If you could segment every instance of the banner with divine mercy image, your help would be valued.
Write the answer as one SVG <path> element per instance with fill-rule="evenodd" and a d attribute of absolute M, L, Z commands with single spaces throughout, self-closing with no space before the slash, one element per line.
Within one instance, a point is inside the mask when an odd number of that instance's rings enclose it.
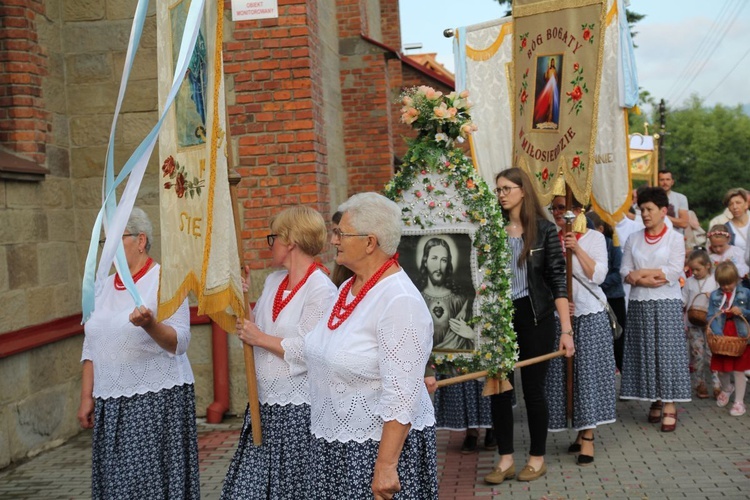
<path fill-rule="evenodd" d="M 198 302 L 198 313 L 208 315 L 226 331 L 234 331 L 235 316 L 242 316 L 244 311 L 239 259 L 228 181 L 224 89 L 221 42 L 223 2 L 206 2 L 206 8 L 189 65 L 173 107 L 167 117 L 159 138 L 162 257 L 158 315 L 160 319 L 171 316 L 192 290 Z M 179 45 L 190 1 L 157 2 L 157 30 L 159 74 L 159 96 L 161 105 L 169 88 L 177 55 L 172 48 Z"/>
<path fill-rule="evenodd" d="M 601 63 L 603 55 L 603 31 L 606 4 L 605 0 L 569 0 L 549 1 L 515 0 L 513 7 L 513 24 L 514 58 L 513 161 L 530 175 L 543 204 L 551 202 L 556 186 L 559 190 L 562 183 L 567 182 L 578 200 L 587 204 L 590 195 L 595 161 Z"/>

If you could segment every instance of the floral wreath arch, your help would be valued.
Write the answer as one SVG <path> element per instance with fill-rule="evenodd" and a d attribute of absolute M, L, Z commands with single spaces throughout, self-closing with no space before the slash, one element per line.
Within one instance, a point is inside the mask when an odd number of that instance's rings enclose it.
<path fill-rule="evenodd" d="M 473 163 L 455 143 L 464 141 L 476 128 L 469 115 L 468 92 L 444 94 L 429 87 L 422 86 L 405 90 L 401 96 L 403 122 L 418 130 L 418 138 L 408 141 L 409 147 L 400 170 L 386 186 L 384 194 L 401 207 L 404 235 L 420 235 L 444 232 L 470 235 L 471 239 L 471 265 L 476 294 L 471 318 L 467 323 L 475 330 L 478 340 L 472 352 L 450 353 L 433 352 L 432 358 L 438 373 L 452 375 L 487 370 L 489 376 L 503 378 L 512 371 L 518 359 L 518 348 L 512 322 L 513 307 L 511 297 L 510 252 L 501 211 L 494 193 L 474 168 Z"/>

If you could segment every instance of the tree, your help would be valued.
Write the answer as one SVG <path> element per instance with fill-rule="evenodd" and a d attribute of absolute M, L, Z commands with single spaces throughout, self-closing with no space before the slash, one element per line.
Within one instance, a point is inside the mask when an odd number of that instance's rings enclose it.
<path fill-rule="evenodd" d="M 705 226 L 709 219 L 723 210 L 722 197 L 729 188 L 740 187 L 750 188 L 750 117 L 745 114 L 740 106 L 731 108 L 719 105 L 707 109 L 697 96 L 693 96 L 685 108 L 667 111 L 667 135 L 665 153 L 666 167 L 673 171 L 676 180 L 675 188 L 688 197 L 691 208 Z"/>

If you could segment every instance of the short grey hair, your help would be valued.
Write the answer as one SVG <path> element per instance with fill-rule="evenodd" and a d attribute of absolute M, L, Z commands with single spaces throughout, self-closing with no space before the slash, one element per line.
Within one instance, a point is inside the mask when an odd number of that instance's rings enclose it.
<path fill-rule="evenodd" d="M 145 234 L 147 239 L 145 250 L 147 253 L 150 249 L 153 236 L 153 226 L 148 216 L 145 211 L 138 207 L 133 207 L 132 211 L 126 226 L 126 231 L 132 234 L 137 235 L 141 233 Z"/>
<path fill-rule="evenodd" d="M 338 207 L 338 212 L 348 213 L 351 224 L 356 232 L 375 235 L 383 252 L 390 256 L 396 253 L 401 238 L 402 226 L 402 212 L 398 205 L 384 196 L 374 192 L 366 192 L 353 195 Z"/>

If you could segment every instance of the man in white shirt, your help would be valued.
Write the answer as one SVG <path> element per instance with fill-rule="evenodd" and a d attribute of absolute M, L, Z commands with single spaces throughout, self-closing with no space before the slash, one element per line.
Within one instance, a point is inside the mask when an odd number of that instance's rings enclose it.
<path fill-rule="evenodd" d="M 658 184 L 667 194 L 669 201 L 669 205 L 667 217 L 673 224 L 675 230 L 684 235 L 684 229 L 689 225 L 689 213 L 688 200 L 683 194 L 672 191 L 674 180 L 672 172 L 665 169 L 658 172 Z"/>

